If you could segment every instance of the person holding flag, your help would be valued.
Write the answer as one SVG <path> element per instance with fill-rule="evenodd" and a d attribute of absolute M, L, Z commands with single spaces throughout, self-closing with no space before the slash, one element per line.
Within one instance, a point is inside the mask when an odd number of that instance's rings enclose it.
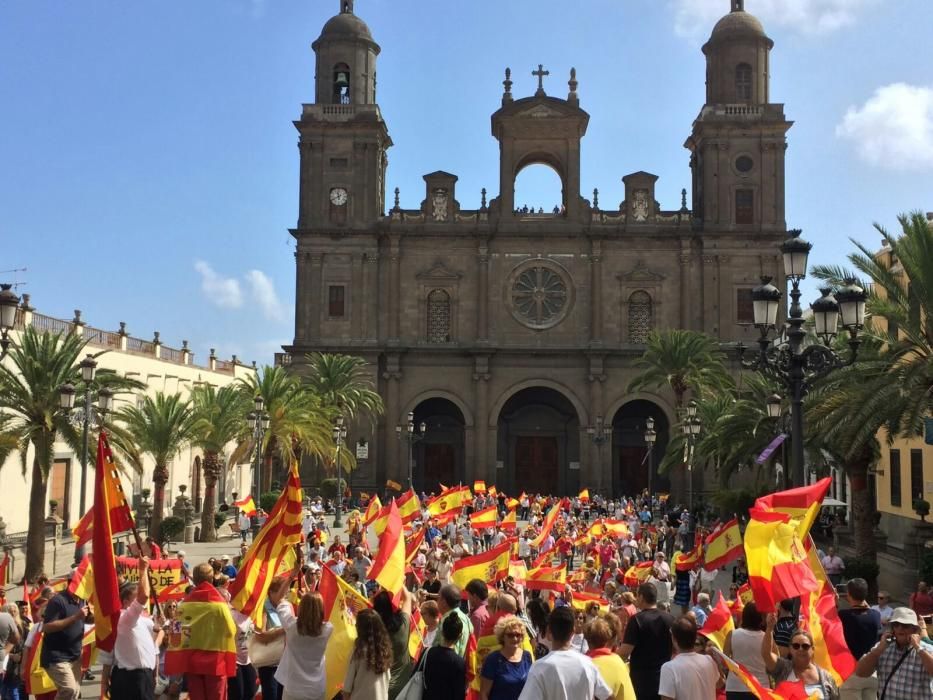
<path fill-rule="evenodd" d="M 299 604 L 296 616 L 291 603 L 286 597 L 290 587 L 290 577 L 282 577 L 272 583 L 269 590 L 269 600 L 274 605 L 285 632 L 286 642 L 284 651 L 274 678 L 284 687 L 283 700 L 325 700 L 326 677 L 324 652 L 334 626 L 324 619 L 324 602 L 322 596 L 315 592 L 305 593 Z"/>
<path fill-rule="evenodd" d="M 825 700 L 839 700 L 839 691 L 835 681 L 827 670 L 817 665 L 813 660 L 815 649 L 814 639 L 809 631 L 798 629 L 793 633 L 791 640 L 791 659 L 779 658 L 773 638 L 773 632 L 776 619 L 772 612 L 767 617 L 766 630 L 761 652 L 768 672 L 774 678 L 778 692 L 782 683 L 788 682 L 802 685 L 807 695 L 811 696 L 816 693 Z M 929 679 L 927 679 L 927 692 L 929 692 Z"/>
<path fill-rule="evenodd" d="M 122 610 L 118 624 L 109 683 L 112 698 L 138 698 L 142 700 L 153 700 L 155 691 L 154 676 L 158 654 L 153 635 L 156 630 L 152 618 L 146 613 L 150 596 L 149 561 L 148 557 L 140 557 L 138 561 L 139 583 L 124 584 L 120 591 Z"/>

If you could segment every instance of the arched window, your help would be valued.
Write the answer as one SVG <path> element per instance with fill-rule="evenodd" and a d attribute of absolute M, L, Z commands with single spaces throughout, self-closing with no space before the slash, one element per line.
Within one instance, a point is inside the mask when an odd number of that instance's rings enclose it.
<path fill-rule="evenodd" d="M 649 294 L 641 289 L 632 293 L 629 299 L 628 310 L 628 339 L 630 343 L 642 344 L 647 342 L 649 334 L 653 326 L 653 319 L 652 300 Z"/>
<path fill-rule="evenodd" d="M 428 294 L 427 301 L 427 342 L 432 343 L 446 343 L 451 341 L 451 302 L 449 293 L 441 289 L 435 289 Z"/>
<path fill-rule="evenodd" d="M 350 69 L 348 65 L 344 63 L 339 63 L 334 67 L 333 78 L 333 104 L 350 104 Z"/>
<path fill-rule="evenodd" d="M 752 67 L 746 63 L 741 63 L 736 68 L 736 95 L 738 100 L 748 101 L 752 101 Z"/>

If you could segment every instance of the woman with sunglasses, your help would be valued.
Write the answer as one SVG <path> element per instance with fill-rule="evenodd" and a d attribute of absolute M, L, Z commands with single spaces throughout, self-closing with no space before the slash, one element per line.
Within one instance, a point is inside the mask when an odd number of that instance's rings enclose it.
<path fill-rule="evenodd" d="M 762 641 L 761 654 L 768 672 L 774 677 L 776 687 L 785 682 L 801 684 L 807 696 L 827 700 L 839 700 L 839 690 L 832 676 L 824 669 L 813 662 L 814 652 L 814 639 L 808 631 L 798 629 L 792 634 L 790 643 L 791 655 L 790 659 L 780 658 L 773 636 L 776 619 L 774 614 L 768 614 L 766 631 Z"/>
<path fill-rule="evenodd" d="M 480 694 L 481 700 L 517 700 L 524 686 L 533 661 L 531 653 L 523 647 L 526 631 L 525 624 L 515 615 L 508 615 L 499 619 L 495 626 L 494 633 L 498 642 L 502 648 L 489 654 L 482 664 Z"/>

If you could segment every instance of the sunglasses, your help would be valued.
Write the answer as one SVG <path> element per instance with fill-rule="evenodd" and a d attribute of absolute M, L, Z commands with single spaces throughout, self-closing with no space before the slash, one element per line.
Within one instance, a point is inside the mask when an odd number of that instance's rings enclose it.
<path fill-rule="evenodd" d="M 791 648 L 795 650 L 810 650 L 812 646 L 808 643 L 792 643 Z"/>
<path fill-rule="evenodd" d="M 505 636 L 512 638 L 523 638 L 525 635 L 521 632 L 510 632 L 505 634 Z"/>

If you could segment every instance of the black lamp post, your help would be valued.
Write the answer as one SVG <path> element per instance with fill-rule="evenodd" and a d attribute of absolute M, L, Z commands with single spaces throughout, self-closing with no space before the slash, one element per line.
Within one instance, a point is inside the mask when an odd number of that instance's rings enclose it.
<path fill-rule="evenodd" d="M 860 341 L 857 334 L 864 327 L 866 292 L 852 279 L 848 279 L 834 295 L 829 287 L 821 289 L 822 296 L 811 305 L 814 318 L 814 329 L 822 343 L 805 344 L 806 335 L 799 285 L 806 275 L 808 254 L 813 245 L 800 238 L 801 230 L 792 230 L 781 247 L 786 277 L 791 283 L 790 295 L 791 303 L 783 333 L 772 342 L 769 338 L 770 331 L 777 328 L 777 316 L 781 293 L 771 282 L 771 277 L 761 277 L 762 283 L 752 291 L 755 326 L 760 330 L 758 354 L 752 360 L 741 360 L 745 368 L 757 370 L 781 383 L 789 392 L 791 403 L 791 427 L 794 486 L 801 486 L 805 484 L 803 399 L 813 383 L 837 368 L 849 365 L 855 361 Z M 849 333 L 849 355 L 844 360 L 829 346 L 837 332 L 841 316 L 841 326 Z M 737 348 L 741 359 L 747 349 L 740 343 Z"/>
<path fill-rule="evenodd" d="M 336 446 L 336 453 L 335 460 L 337 476 L 337 487 L 336 510 L 334 523 L 334 527 L 339 529 L 343 526 L 342 517 L 342 499 L 343 495 L 342 482 L 342 477 L 340 463 L 340 453 L 347 436 L 347 429 L 345 425 L 343 416 L 338 415 L 333 430 L 333 439 Z"/>
<path fill-rule="evenodd" d="M 596 415 L 595 425 L 590 425 L 585 429 L 592 442 L 597 448 L 599 456 L 599 463 L 597 466 L 597 493 L 600 493 L 602 489 L 602 446 L 609 441 L 612 435 L 612 425 L 605 423 L 603 415 Z"/>
<path fill-rule="evenodd" d="M 658 435 L 654 429 L 655 423 L 653 418 L 649 416 L 645 422 L 644 440 L 646 445 L 648 469 L 648 487 L 649 511 L 652 506 L 653 457 L 653 449 Z"/>
<path fill-rule="evenodd" d="M 264 411 L 264 398 L 257 394 L 254 398 L 254 410 L 247 415 L 247 422 L 253 433 L 254 442 L 256 447 L 254 472 L 255 484 L 253 493 L 257 511 L 252 523 L 253 536 L 255 540 L 259 530 L 259 523 L 258 510 L 261 505 L 261 472 L 262 450 L 265 434 L 269 427 L 271 419 L 268 413 Z"/>
<path fill-rule="evenodd" d="M 19 305 L 20 299 L 12 290 L 12 284 L 0 284 L 0 361 L 5 357 L 12 342 L 9 334 L 15 326 L 16 314 Z"/>
<path fill-rule="evenodd" d="M 692 517 L 693 511 L 693 462 L 695 446 L 701 429 L 701 421 L 697 414 L 697 404 L 695 400 L 691 400 L 687 405 L 684 422 L 682 424 L 682 430 L 687 442 L 687 449 L 686 462 L 688 473 L 688 508 Z"/>
<path fill-rule="evenodd" d="M 425 421 L 421 421 L 419 426 L 420 432 L 416 432 L 416 427 L 414 421 L 414 412 L 409 412 L 407 416 L 407 424 L 396 425 L 396 432 L 398 439 L 406 439 L 408 442 L 408 476 L 409 488 L 413 490 L 413 445 L 418 442 L 424 439 L 426 435 L 427 425 Z"/>

